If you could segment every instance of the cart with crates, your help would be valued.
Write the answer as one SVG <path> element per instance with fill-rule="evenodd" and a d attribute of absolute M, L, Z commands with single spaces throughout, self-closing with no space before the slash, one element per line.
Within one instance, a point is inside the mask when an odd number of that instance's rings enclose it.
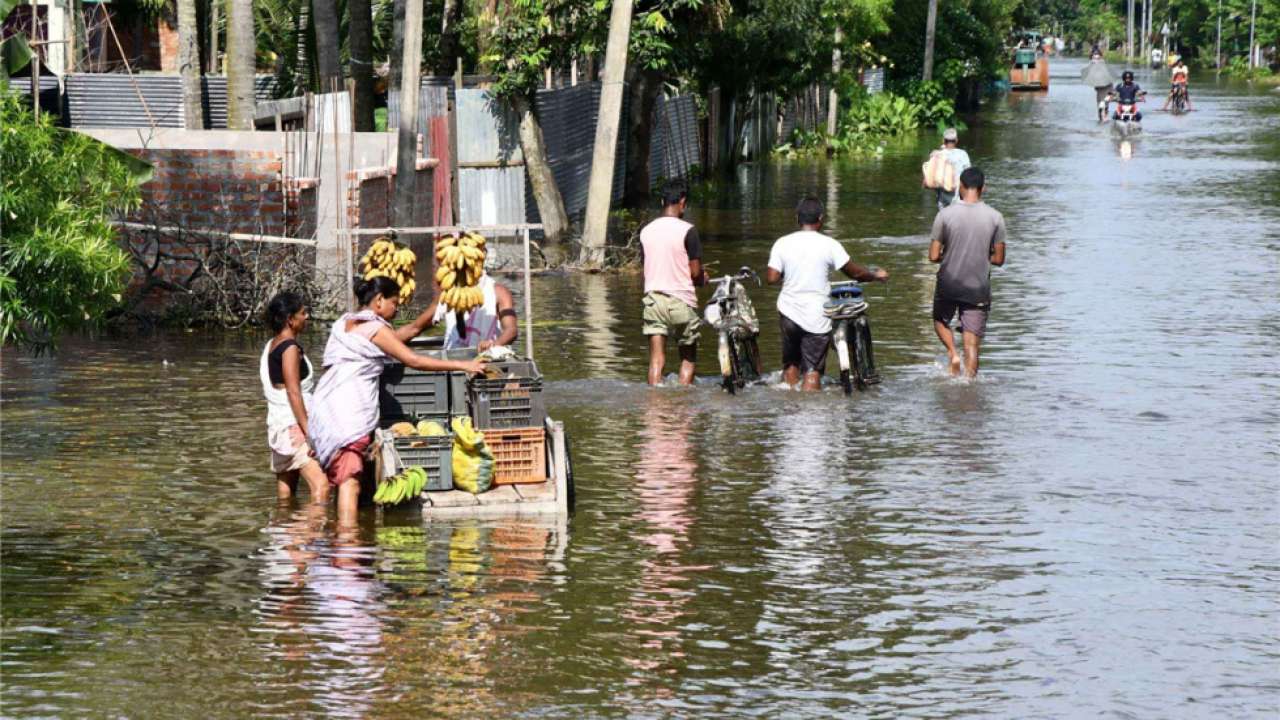
<path fill-rule="evenodd" d="M 432 515 L 500 514 L 549 511 L 570 504 L 572 476 L 562 425 L 548 417 L 543 396 L 543 379 L 532 359 L 516 359 L 489 363 L 486 375 L 470 378 L 459 372 L 419 371 L 397 363 L 388 366 L 380 381 L 381 426 L 385 428 L 397 423 L 436 422 L 446 430 L 442 436 L 413 435 L 395 438 L 394 446 L 405 467 L 424 467 L 429 480 L 422 497 L 424 513 Z M 470 417 L 475 428 L 484 434 L 485 444 L 494 456 L 493 488 L 475 495 L 452 488 L 452 419 L 462 416 Z M 457 358 L 458 354 L 429 349 L 431 344 L 415 343 L 415 350 L 437 357 Z"/>

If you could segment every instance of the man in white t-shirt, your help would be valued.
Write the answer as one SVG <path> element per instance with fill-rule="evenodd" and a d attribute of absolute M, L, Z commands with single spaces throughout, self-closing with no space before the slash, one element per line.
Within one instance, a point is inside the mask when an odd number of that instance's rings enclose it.
<path fill-rule="evenodd" d="M 838 269 L 851 278 L 859 281 L 888 280 L 888 272 L 882 269 L 871 270 L 854 263 L 838 241 L 821 233 L 825 212 L 821 202 L 808 196 L 797 206 L 797 220 L 802 229 L 777 240 L 772 247 L 765 279 L 770 285 L 783 284 L 777 303 L 782 340 L 783 380 L 793 387 L 803 379 L 803 391 L 819 390 L 830 340 L 831 322 L 822 309 L 828 298 L 830 272 Z"/>

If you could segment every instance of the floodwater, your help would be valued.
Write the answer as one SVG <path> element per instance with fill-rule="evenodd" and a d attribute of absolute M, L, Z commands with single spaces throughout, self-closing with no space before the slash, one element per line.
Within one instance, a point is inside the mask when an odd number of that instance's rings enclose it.
<path fill-rule="evenodd" d="M 536 279 L 537 355 L 549 377 L 549 406 L 573 438 L 579 505 L 569 520 L 424 523 L 415 511 L 367 512 L 358 531 L 336 532 L 331 512 L 277 506 L 267 463 L 256 362 L 263 337 L 174 333 L 139 339 L 70 340 L 53 359 L 3 354 L 3 715 L 10 717 L 1043 717 L 1269 717 L 1280 713 L 1280 405 L 1280 301 L 1280 95 L 1194 78 L 1195 112 L 1178 118 L 1149 109 L 1145 132 L 1126 151 L 1091 119 L 1092 90 L 1075 83 L 1079 63 L 1058 60 L 1051 92 L 992 100 L 961 142 L 989 176 L 988 199 L 1009 221 L 1008 265 L 994 273 L 995 303 L 978 382 L 946 378 L 928 316 L 934 270 L 924 258 L 932 201 L 918 189 L 919 165 L 931 139 L 890 147 L 882 159 L 858 163 L 804 161 L 741 167 L 736 176 L 700 193 L 690 211 L 719 270 L 764 266 L 772 238 L 791 230 L 794 202 L 811 191 L 827 202 L 831 230 L 860 262 L 887 267 L 893 280 L 868 290 L 882 385 L 848 400 L 834 386 L 809 397 L 768 386 L 727 397 L 714 386 L 714 352 L 703 352 L 700 387 L 647 389 L 636 275 L 546 276 Z M 762 315 L 764 361 L 777 367 L 775 289 L 752 290 Z M 306 348 L 319 360 L 319 329 Z"/>

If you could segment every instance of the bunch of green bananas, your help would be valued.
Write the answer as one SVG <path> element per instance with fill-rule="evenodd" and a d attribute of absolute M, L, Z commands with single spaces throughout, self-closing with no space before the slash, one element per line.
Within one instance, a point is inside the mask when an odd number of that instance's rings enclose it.
<path fill-rule="evenodd" d="M 457 311 L 465 312 L 483 303 L 483 294 L 477 285 L 484 272 L 486 252 L 486 239 L 477 233 L 467 233 L 460 237 L 450 236 L 439 239 L 436 244 L 436 256 L 438 266 L 435 277 L 441 288 L 440 302 Z"/>
<path fill-rule="evenodd" d="M 386 238 L 379 238 L 370 247 L 361 260 L 361 272 L 365 280 L 380 276 L 386 276 L 396 281 L 400 286 L 400 300 L 402 304 L 409 302 L 416 287 L 414 276 L 414 269 L 417 261 L 415 253 L 407 247 L 400 246 Z"/>
<path fill-rule="evenodd" d="M 424 489 L 428 479 L 425 469 L 421 467 L 410 467 L 395 476 L 380 483 L 373 499 L 375 503 L 387 505 L 394 505 L 419 495 Z"/>

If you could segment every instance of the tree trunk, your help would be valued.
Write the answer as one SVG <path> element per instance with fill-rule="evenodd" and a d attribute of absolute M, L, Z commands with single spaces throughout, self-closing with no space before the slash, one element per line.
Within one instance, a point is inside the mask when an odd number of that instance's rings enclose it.
<path fill-rule="evenodd" d="M 455 72 L 457 61 L 462 20 L 461 15 L 463 0 L 444 0 L 439 48 L 440 52 L 439 64 L 435 69 L 438 76 L 451 76 Z"/>
<path fill-rule="evenodd" d="M 251 130 L 254 126 L 255 101 L 254 94 L 255 53 L 256 47 L 252 4 L 241 0 L 227 0 L 227 37 L 226 58 L 228 105 L 228 129 Z"/>
<path fill-rule="evenodd" d="M 927 17 L 922 80 L 927 81 L 932 80 L 934 57 L 935 36 L 938 5 L 938 0 L 929 0 Z"/>
<path fill-rule="evenodd" d="M 512 97 L 512 104 L 520 118 L 519 135 L 527 173 L 547 241 L 553 243 L 560 241 L 568 230 L 569 220 L 562 196 L 549 165 L 543 133 L 529 99 L 522 96 Z"/>
<path fill-rule="evenodd" d="M 199 31 L 196 8 L 196 0 L 177 0 L 178 58 L 178 67 L 182 81 L 182 88 L 184 123 L 185 129 L 203 129 L 203 115 L 201 99 L 201 79 L 198 40 Z"/>
<path fill-rule="evenodd" d="M 639 207 L 650 197 L 652 185 L 650 162 L 650 154 L 653 131 L 654 111 L 662 84 L 662 75 L 655 71 L 643 70 L 633 66 L 628 68 L 630 101 L 630 112 L 627 129 L 626 183 L 624 201 L 628 206 Z"/>
<path fill-rule="evenodd" d="M 632 0 L 614 0 L 611 7 L 605 63 L 596 123 L 596 129 L 582 237 L 584 263 L 588 266 L 598 266 L 603 263 L 608 225 L 608 214 L 612 199 L 612 190 L 625 75 L 633 8 Z"/>
<path fill-rule="evenodd" d="M 313 20 L 315 32 L 315 51 L 318 68 L 318 92 L 324 93 L 334 92 L 342 89 L 342 75 L 339 54 L 340 40 L 336 0 L 312 0 Z"/>
<path fill-rule="evenodd" d="M 374 110 L 375 94 L 372 68 L 373 54 L 372 42 L 373 36 L 371 0 L 348 0 L 347 7 L 349 19 L 350 53 L 350 73 L 354 81 L 353 109 L 354 113 L 354 130 L 359 131 L 370 132 L 374 130 Z"/>

